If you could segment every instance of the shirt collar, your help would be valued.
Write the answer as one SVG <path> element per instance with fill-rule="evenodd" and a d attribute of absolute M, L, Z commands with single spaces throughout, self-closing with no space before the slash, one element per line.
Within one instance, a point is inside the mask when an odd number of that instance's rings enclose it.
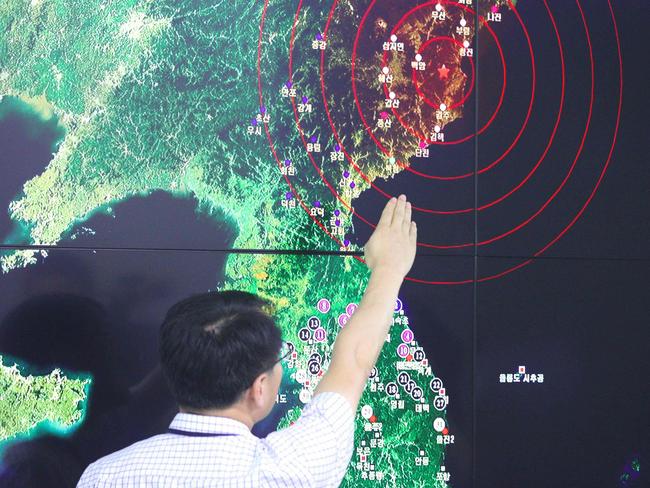
<path fill-rule="evenodd" d="M 237 420 L 225 417 L 220 417 L 179 412 L 176 414 L 169 427 L 173 429 L 191 432 L 208 433 L 238 434 L 243 435 L 252 435 L 247 426 L 243 423 Z"/>

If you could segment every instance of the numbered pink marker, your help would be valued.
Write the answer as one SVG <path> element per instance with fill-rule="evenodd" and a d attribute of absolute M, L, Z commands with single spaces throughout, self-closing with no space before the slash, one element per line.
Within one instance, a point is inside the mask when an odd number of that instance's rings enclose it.
<path fill-rule="evenodd" d="M 325 329 L 321 327 L 321 328 L 316 329 L 314 332 L 314 337 L 315 341 L 320 342 L 321 342 L 325 341 L 326 337 L 326 333 Z"/>
<path fill-rule="evenodd" d="M 355 312 L 358 307 L 357 304 L 353 303 L 351 303 L 347 305 L 346 309 L 346 313 L 350 316 Z"/>
<path fill-rule="evenodd" d="M 394 309 L 395 312 L 399 312 L 403 308 L 403 304 L 401 300 L 398 298 L 397 297 Z"/>
<path fill-rule="evenodd" d="M 338 323 L 340 327 L 344 327 L 350 318 L 348 314 L 344 313 L 343 313 L 338 316 Z"/>
<path fill-rule="evenodd" d="M 413 341 L 414 337 L 414 335 L 411 329 L 406 329 L 402 331 L 401 336 L 402 341 L 406 343 Z"/>
<path fill-rule="evenodd" d="M 322 313 L 328 313 L 331 307 L 329 300 L 325 298 L 321 298 L 317 303 L 317 307 L 318 311 Z"/>
<path fill-rule="evenodd" d="M 407 344 L 403 343 L 397 346 L 397 353 L 399 357 L 404 358 L 409 354 L 409 347 Z"/>

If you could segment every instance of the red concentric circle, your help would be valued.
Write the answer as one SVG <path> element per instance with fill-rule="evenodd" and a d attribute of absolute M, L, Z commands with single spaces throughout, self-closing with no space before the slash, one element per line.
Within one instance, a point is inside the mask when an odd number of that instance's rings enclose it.
<path fill-rule="evenodd" d="M 326 95 L 323 76 L 324 52 L 321 52 L 321 84 L 322 96 L 325 109 L 333 134 L 346 158 L 358 174 L 374 189 L 387 198 L 393 197 L 384 191 L 375 183 L 366 176 L 347 152 L 335 127 L 330 113 Z M 562 61 L 562 95 L 560 107 L 557 114 L 555 128 L 551 135 L 547 147 L 542 156 L 537 163 L 524 179 L 523 182 L 514 187 L 513 189 L 494 201 L 479 207 L 479 211 L 492 206 L 504 200 L 522 187 L 532 176 L 539 167 L 552 143 L 560 118 L 561 111 L 564 98 L 564 70 L 563 57 L 561 57 Z M 528 122 L 532 109 L 534 98 L 534 91 L 536 82 L 535 67 L 535 59 L 529 34 L 523 22 L 512 4 L 511 7 L 515 13 L 525 35 L 531 59 L 532 88 L 525 122 L 514 141 L 506 152 L 499 160 L 503 159 L 514 146 L 521 136 Z M 447 215 L 474 212 L 474 207 L 455 210 L 437 210 L 425 208 L 414 205 L 413 209 L 420 212 Z M 418 243 L 424 247 L 430 247 L 438 249 L 444 249 L 470 247 L 474 243 L 468 243 L 448 245 L 436 245 L 425 243 Z M 336 4 L 336 0 L 330 12 L 324 32 L 325 40 Z M 401 23 L 411 14 L 405 14 L 400 20 Z M 355 43 L 357 44 L 360 29 L 358 29 Z M 357 213 L 356 215 L 363 221 L 368 222 Z M 420 7 L 412 8 L 410 12 L 416 11 Z M 322 173 L 319 167 L 314 164 L 321 175 Z M 356 97 L 358 110 L 359 109 L 358 97 Z M 353 60 L 356 47 L 353 50 Z M 364 15 L 365 18 L 370 6 Z M 497 161 L 490 166 L 495 166 Z M 387 152 L 383 147 L 379 148 Z M 377 0 L 373 0 L 372 5 Z M 353 94 L 355 89 L 353 84 Z M 410 170 L 407 166 L 405 169 Z M 375 142 L 378 142 L 375 137 Z"/>
<path fill-rule="evenodd" d="M 612 141 L 608 155 L 597 181 L 586 201 L 570 222 L 550 241 L 536 252 L 532 257 L 495 275 L 479 277 L 477 281 L 486 281 L 500 277 L 524 266 L 543 253 L 566 233 L 576 222 L 589 204 L 600 185 L 610 163 L 618 133 L 621 112 L 623 79 L 620 40 L 615 17 L 610 1 L 608 2 L 616 39 L 619 70 L 619 92 L 616 122 Z M 500 235 L 472 245 L 485 245 L 496 241 L 521 229 L 530 222 L 544 210 L 562 189 L 570 177 L 583 150 L 589 129 L 593 111 L 594 77 L 593 51 L 588 27 L 580 1 L 576 0 L 585 31 L 589 51 L 591 83 L 589 111 L 585 128 L 577 153 L 565 178 L 545 203 L 529 218 L 512 229 Z M 263 100 L 260 64 L 261 64 L 261 50 L 264 20 L 269 0 L 265 0 L 264 8 L 260 25 L 260 33 L 258 41 L 258 85 L 260 105 L 264 105 Z M 309 210 L 293 187 L 288 177 L 284 175 L 285 180 L 299 202 L 301 206 L 321 229 L 340 246 L 341 244 L 337 237 L 332 235 L 320 221 L 310 215 Z M 415 279 L 408 277 L 410 281 L 429 284 L 460 284 L 473 282 L 473 279 L 454 281 L 439 281 Z M 281 165 L 268 129 L 268 124 L 264 122 L 265 132 L 273 155 L 279 167 Z M 552 21 L 561 50 L 561 42 L 554 19 Z M 553 19 L 551 12 L 546 1 L 544 0 L 544 4 L 549 16 Z M 545 151 L 537 166 L 538 166 L 551 145 L 550 141 Z M 514 7 L 510 5 L 515 15 L 519 16 Z M 321 67 L 324 53 L 321 53 Z M 346 205 L 346 207 L 354 213 L 353 209 Z M 553 133 L 555 133 L 557 126 L 556 122 Z"/>
<path fill-rule="evenodd" d="M 553 24 L 560 51 L 560 56 L 562 67 L 562 85 L 560 106 L 553 131 L 545 150 L 536 164 L 523 181 L 497 200 L 482 206 L 478 210 L 484 210 L 505 199 L 523 186 L 539 167 L 549 150 L 558 127 L 564 98 L 565 76 L 563 51 L 560 37 L 553 17 L 549 10 L 549 15 Z M 371 181 L 360 169 L 344 148 L 331 118 L 326 100 L 326 96 L 323 92 L 323 99 L 330 126 L 337 141 L 341 145 L 341 149 L 345 156 L 360 176 L 372 187 L 388 198 L 392 197 Z M 482 241 L 478 243 L 471 242 L 443 245 L 418 242 L 418 246 L 438 249 L 454 249 L 465 248 L 477 245 L 481 246 L 501 239 L 511 234 L 513 230 L 503 233 L 487 241 Z M 337 199 L 360 220 L 374 228 L 376 227 L 346 203 L 329 183 L 311 155 L 308 153 L 310 159 L 322 180 Z M 515 7 L 511 5 L 513 11 L 524 30 L 531 55 L 533 80 L 535 80 L 534 55 L 529 34 Z M 444 214 L 465 213 L 472 212 L 473 208 L 457 211 L 439 211 L 421 208 L 414 205 L 414 209 L 429 213 L 440 213 Z M 567 181 L 575 166 L 575 160 L 565 179 L 558 188 L 545 203 L 541 209 L 545 208 L 555 197 Z M 518 230 L 532 221 L 541 211 L 513 229 Z M 322 76 L 324 57 L 324 53 L 321 53 L 321 87 L 324 91 L 324 82 Z M 304 140 L 294 105 L 294 113 L 297 125 L 303 139 L 303 144 L 306 144 Z M 333 10 L 329 14 L 324 36 L 326 40 L 327 29 L 331 21 Z M 585 129 L 584 138 L 589 125 L 589 118 Z M 534 96 L 529 105 L 529 116 Z"/>

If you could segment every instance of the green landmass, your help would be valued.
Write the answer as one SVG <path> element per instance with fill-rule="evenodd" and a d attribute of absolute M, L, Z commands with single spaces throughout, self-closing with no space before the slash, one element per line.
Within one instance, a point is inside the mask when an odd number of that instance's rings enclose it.
<path fill-rule="evenodd" d="M 91 382 L 89 378 L 74 378 L 67 376 L 57 368 L 47 375 L 25 375 L 16 363 L 10 366 L 0 357 L 0 445 L 20 434 L 24 436 L 40 431 L 66 432 L 75 427 L 82 421 L 87 390 Z"/>

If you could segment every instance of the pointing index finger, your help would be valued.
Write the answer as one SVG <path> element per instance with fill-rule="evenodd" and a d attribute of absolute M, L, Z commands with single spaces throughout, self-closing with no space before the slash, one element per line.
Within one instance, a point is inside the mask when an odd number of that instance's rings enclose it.
<path fill-rule="evenodd" d="M 406 199 L 405 195 L 401 194 L 398 199 L 391 224 L 391 226 L 397 226 L 401 227 L 404 216 L 406 203 Z"/>
<path fill-rule="evenodd" d="M 377 227 L 390 225 L 392 220 L 396 201 L 396 197 L 392 197 L 387 203 L 384 208 L 381 215 L 380 219 L 377 225 Z"/>

